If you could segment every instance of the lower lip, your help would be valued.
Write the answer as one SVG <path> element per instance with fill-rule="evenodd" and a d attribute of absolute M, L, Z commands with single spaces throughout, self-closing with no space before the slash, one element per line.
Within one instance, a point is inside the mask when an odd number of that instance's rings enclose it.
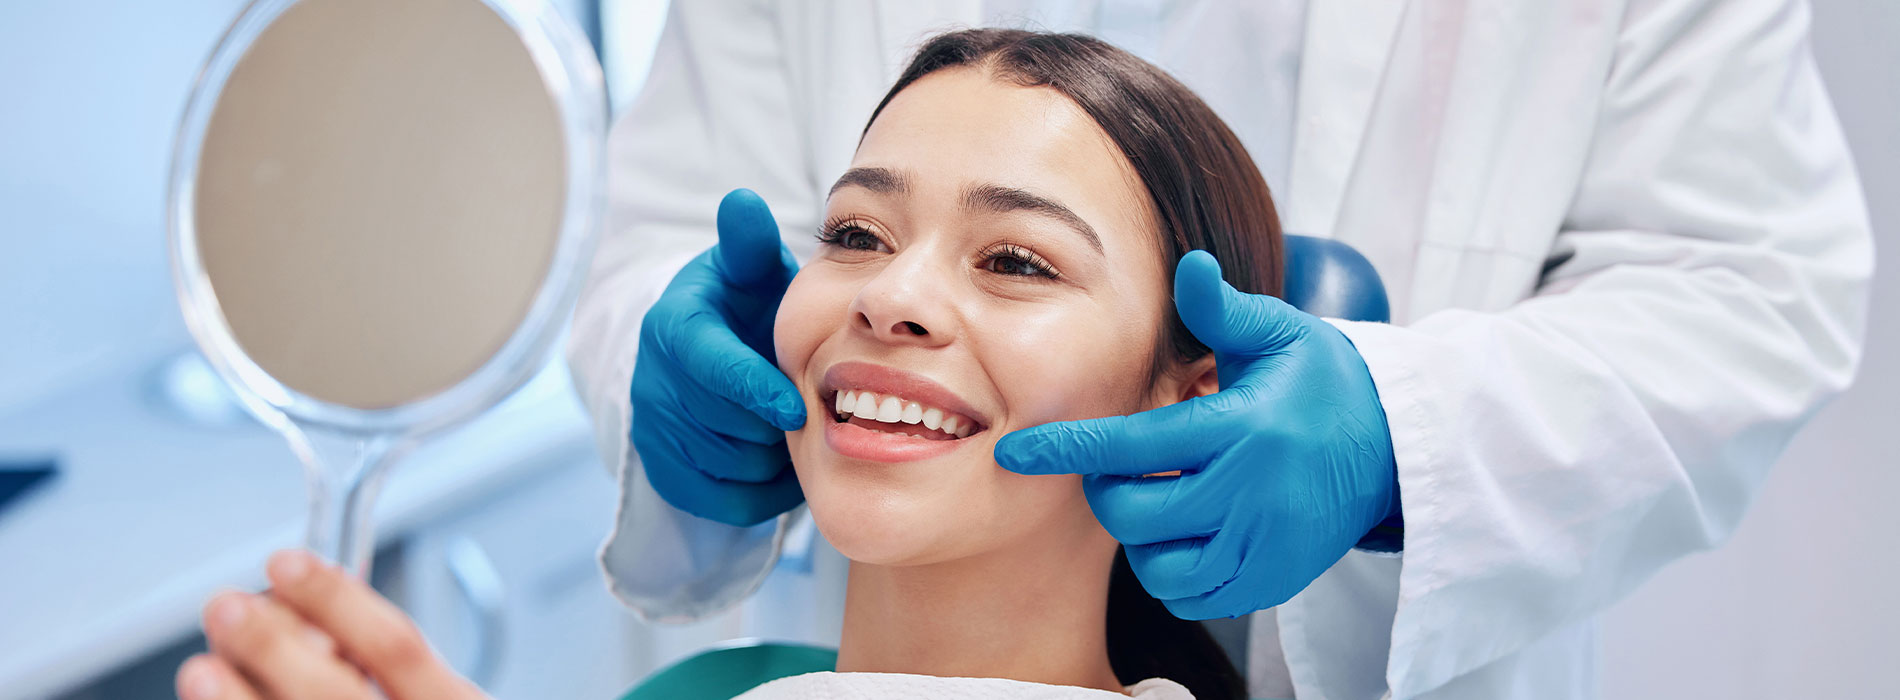
<path fill-rule="evenodd" d="M 968 439 L 946 440 L 932 440 L 868 429 L 851 423 L 832 422 L 825 426 L 825 441 L 831 449 L 847 457 L 883 463 L 897 463 L 921 460 L 944 455 L 961 447 Z"/>

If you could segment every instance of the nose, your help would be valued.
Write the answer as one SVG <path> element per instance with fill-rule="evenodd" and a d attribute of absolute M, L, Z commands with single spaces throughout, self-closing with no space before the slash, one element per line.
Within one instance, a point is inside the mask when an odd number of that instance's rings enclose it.
<path fill-rule="evenodd" d="M 947 344 L 957 336 L 960 326 L 951 292 L 951 271 L 944 265 L 934 264 L 929 251 L 913 249 L 899 256 L 881 270 L 859 291 L 850 308 L 855 326 L 883 343 L 927 347 Z"/>

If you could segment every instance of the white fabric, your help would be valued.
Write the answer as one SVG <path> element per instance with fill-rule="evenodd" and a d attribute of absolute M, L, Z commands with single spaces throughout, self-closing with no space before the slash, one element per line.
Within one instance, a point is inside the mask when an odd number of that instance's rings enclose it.
<path fill-rule="evenodd" d="M 1307 7 L 1288 177 L 1276 196 L 1288 231 L 1337 237 L 1369 255 L 1391 292 L 1395 325 L 1339 323 L 1367 360 L 1391 424 L 1407 530 L 1403 557 L 1353 552 L 1278 612 L 1276 630 L 1292 686 L 1302 698 L 1594 698 L 1594 616 L 1669 562 L 1727 539 L 1791 433 L 1849 381 L 1860 357 L 1872 242 L 1858 181 L 1808 48 L 1808 5 L 1796 0 L 1330 0 Z M 622 464 L 623 518 L 602 556 L 617 595 L 652 616 L 693 617 L 737 602 L 777 556 L 774 525 L 740 531 L 678 514 L 650 496 L 626 445 L 627 391 L 640 315 L 685 258 L 711 244 L 716 200 L 732 187 L 752 187 L 773 204 L 795 253 L 807 255 L 824 187 L 846 167 L 864 120 L 920 35 L 986 17 L 975 0 L 854 2 L 701 0 L 676 4 L 645 94 L 611 139 L 613 207 L 590 285 L 578 309 L 570 358 L 609 464 Z M 1163 14 L 1161 34 L 1188 38 L 1153 57 L 1208 100 L 1258 154 L 1273 110 L 1257 101 L 1266 28 L 1254 2 L 1188 3 Z M 1279 659 L 1252 659 L 1253 681 Z"/>
<path fill-rule="evenodd" d="M 986 678 L 947 678 L 909 674 L 817 672 L 778 679 L 761 685 L 738 696 L 737 700 L 1099 700 L 1134 698 L 1138 700 L 1192 700 L 1194 695 L 1177 683 L 1164 679 L 1147 679 L 1127 688 L 1125 694 L 1095 689 Z"/>

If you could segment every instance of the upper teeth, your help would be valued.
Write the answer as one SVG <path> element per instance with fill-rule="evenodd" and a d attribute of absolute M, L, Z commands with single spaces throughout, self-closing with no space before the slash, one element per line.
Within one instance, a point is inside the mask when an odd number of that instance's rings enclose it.
<path fill-rule="evenodd" d="M 835 399 L 835 410 L 838 415 L 849 416 L 886 423 L 921 424 L 928 429 L 935 430 L 961 438 L 971 434 L 975 427 L 974 421 L 947 411 L 890 395 L 881 396 L 873 392 L 863 391 L 839 390 Z"/>

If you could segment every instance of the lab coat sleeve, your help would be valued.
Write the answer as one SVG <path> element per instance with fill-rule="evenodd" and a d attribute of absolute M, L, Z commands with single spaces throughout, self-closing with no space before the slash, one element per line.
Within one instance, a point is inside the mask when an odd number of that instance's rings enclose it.
<path fill-rule="evenodd" d="M 720 198 L 733 188 L 750 187 L 795 221 L 802 213 L 799 204 L 814 200 L 796 124 L 799 114 L 781 57 L 781 34 L 772 3 L 699 0 L 673 3 L 643 91 L 609 136 L 607 207 L 599 247 L 575 313 L 567 354 L 575 386 L 593 420 L 598 453 L 619 481 L 621 496 L 614 530 L 601 548 L 601 565 L 614 594 L 645 618 L 685 622 L 736 604 L 758 586 L 776 559 L 787 517 L 749 528 L 733 527 L 689 515 L 662 501 L 649 485 L 628 439 L 631 416 L 630 387 L 642 317 L 681 266 L 716 242 L 714 220 Z"/>
<path fill-rule="evenodd" d="M 1415 696 L 1600 612 L 1667 564 L 1687 554 L 1719 545 L 1733 532 L 1772 464 L 1800 425 L 1850 382 L 1859 359 L 1873 257 L 1871 235 L 1858 178 L 1809 49 L 1806 3 L 1778 0 L 1728 2 L 1659 0 L 1629 4 L 1585 172 L 1535 295 L 1501 312 L 1441 311 L 1402 327 L 1340 322 L 1371 370 L 1392 429 L 1406 530 L 1387 680 L 1395 698 Z"/>

